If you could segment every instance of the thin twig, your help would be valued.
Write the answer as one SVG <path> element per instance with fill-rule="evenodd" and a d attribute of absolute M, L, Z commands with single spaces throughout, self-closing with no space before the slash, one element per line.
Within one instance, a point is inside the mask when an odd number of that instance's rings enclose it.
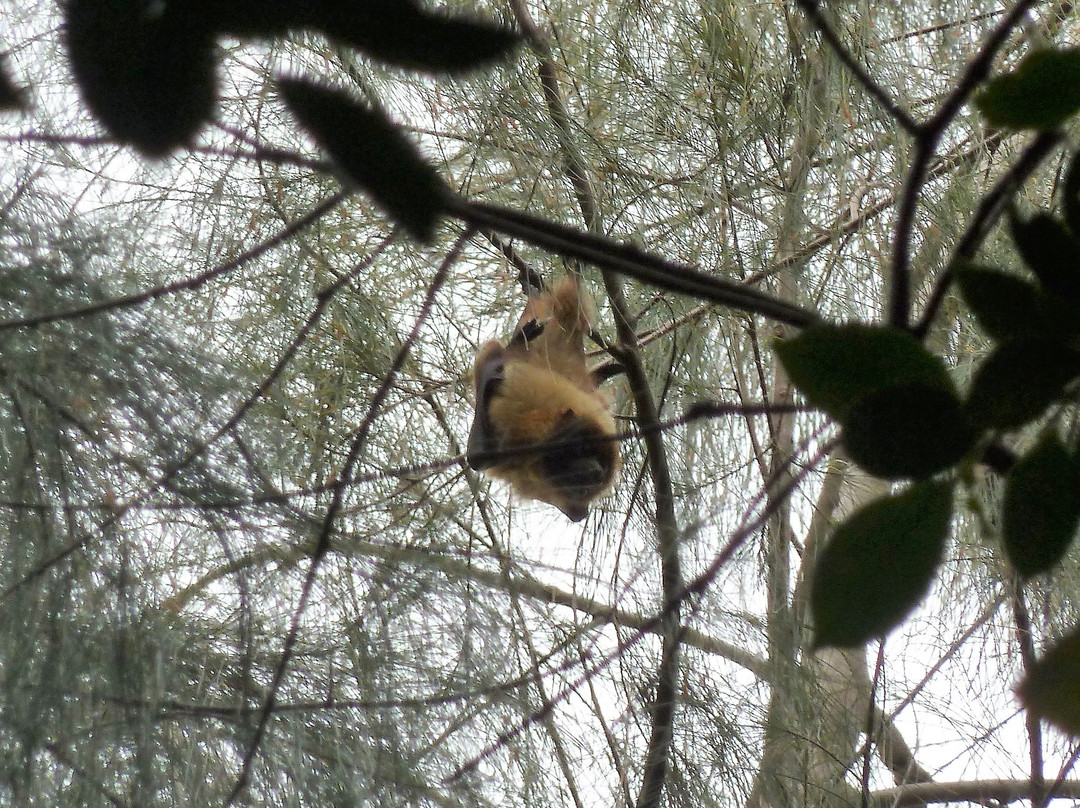
<path fill-rule="evenodd" d="M 835 448 L 835 441 L 827 441 L 806 463 L 796 463 L 794 457 L 789 458 L 787 465 L 799 469 L 798 473 L 789 477 L 773 496 L 756 500 L 753 507 L 761 504 L 761 511 L 755 516 L 748 514 L 742 525 L 733 532 L 728 541 L 703 572 L 684 586 L 674 600 L 653 617 L 643 620 L 633 635 L 590 667 L 584 667 L 581 675 L 561 690 L 542 709 L 549 712 L 582 687 L 584 683 L 609 667 L 650 633 L 661 633 L 670 611 L 701 596 L 711 585 L 720 571 L 749 539 L 760 531 L 767 521 L 814 469 L 818 463 Z M 447 778 L 447 782 L 455 782 L 473 771 L 493 754 L 543 718 L 541 712 L 537 711 L 502 733 L 478 754 L 461 766 Z"/>
<path fill-rule="evenodd" d="M 335 482 L 239 499 L 206 500 L 198 502 L 149 502 L 143 497 L 128 501 L 109 501 L 52 503 L 0 499 L 0 509 L 60 513 L 97 512 L 124 513 L 130 511 L 180 511 L 190 509 L 223 511 L 284 504 L 292 500 L 318 496 L 333 491 Z M 617 433 L 609 440 L 622 441 L 639 439 L 649 431 L 664 432 L 700 420 L 733 416 L 748 417 L 766 417 L 772 414 L 805 412 L 809 409 L 803 405 L 763 403 L 729 403 L 718 401 L 700 401 L 689 405 L 681 415 L 660 421 L 651 428 L 637 427 Z M 399 466 L 349 477 L 344 481 L 351 486 L 398 478 L 416 478 L 462 465 L 465 455 L 459 454 L 424 463 Z M 491 457 L 499 460 L 559 447 L 564 443 L 553 441 L 526 447 L 520 447 L 491 453 Z M 82 546 L 81 542 L 63 549 L 62 555 L 66 555 Z M 0 600 L 27 580 L 23 580 L 0 594 Z"/>
<path fill-rule="evenodd" d="M 294 166 L 328 176 L 332 175 L 333 167 L 329 161 L 310 157 L 288 150 L 266 146 L 251 138 L 241 137 L 241 131 L 220 125 L 220 129 L 249 144 L 251 149 L 225 149 L 197 144 L 189 147 L 192 153 L 285 166 Z M 105 136 L 91 136 L 59 135 L 34 131 L 28 131 L 14 135 L 0 134 L 0 143 L 16 144 L 29 143 L 40 143 L 58 146 L 80 146 L 86 148 L 104 147 L 120 148 L 120 144 L 113 138 Z"/>
<path fill-rule="evenodd" d="M 543 276 L 524 260 L 511 244 L 505 241 L 496 233 L 489 229 L 483 229 L 479 231 L 507 260 L 518 271 L 518 282 L 526 296 L 531 296 L 543 291 L 546 285 Z"/>
<path fill-rule="evenodd" d="M 1041 719 L 1031 710 L 1025 712 L 1025 721 L 1028 738 L 1030 767 L 1031 801 L 1033 808 L 1042 808 L 1047 800 L 1042 743 Z M 1031 622 L 1020 581 L 1014 579 L 1012 601 L 1016 636 L 1021 658 L 1025 672 L 1029 672 L 1037 663 Z"/>
<path fill-rule="evenodd" d="M 138 293 L 83 306 L 0 322 L 0 331 L 33 327 L 62 320 L 73 319 L 133 307 L 177 292 L 194 290 L 214 279 L 234 271 L 286 241 L 304 228 L 312 224 L 350 196 L 348 191 L 338 191 L 303 216 L 287 225 L 273 236 L 232 259 L 198 275 Z"/>
<path fill-rule="evenodd" d="M 487 687 L 422 696 L 387 699 L 328 699 L 317 701 L 279 703 L 274 706 L 274 714 L 301 713 L 315 714 L 328 712 L 420 709 L 465 703 L 480 698 L 504 697 L 531 684 L 535 676 L 534 670 L 501 683 Z M 101 699 L 105 703 L 136 710 L 152 710 L 162 714 L 175 714 L 233 720 L 254 716 L 261 712 L 262 706 L 254 707 L 243 704 L 199 704 L 170 700 L 127 698 L 105 696 Z M 567 661 L 549 669 L 544 675 L 553 677 L 572 667 L 575 663 Z"/>
<path fill-rule="evenodd" d="M 885 653 L 885 639 L 879 641 L 873 676 L 868 697 L 867 713 L 864 731 L 867 742 L 864 748 L 862 769 L 860 779 L 861 808 L 869 808 L 872 740 L 875 736 L 876 697 L 880 687 L 884 669 Z"/>
<path fill-rule="evenodd" d="M 1080 756 L 1080 746 L 1076 746 L 1068 759 L 1063 763 L 1055 780 L 1048 788 L 1044 799 L 1049 800 L 1050 794 L 1056 794 L 1065 781 L 1068 774 L 1076 764 Z M 1045 804 L 1040 808 L 1045 808 Z"/>
<path fill-rule="evenodd" d="M 871 78 L 866 70 L 841 41 L 822 13 L 818 0 L 796 0 L 797 4 L 832 50 L 852 75 L 870 96 L 874 98 L 897 123 L 910 135 L 916 135 L 919 127 L 909 113 L 905 110 L 876 82 Z"/>
<path fill-rule="evenodd" d="M 890 264 L 891 278 L 888 308 L 888 322 L 896 328 L 908 328 L 911 303 L 910 248 L 918 202 L 926 182 L 927 173 L 942 135 L 979 84 L 987 77 L 993 60 L 1019 21 L 1037 0 L 1020 0 L 991 32 L 963 72 L 957 84 L 940 105 L 934 115 L 918 127 L 911 160 L 904 182 L 893 239 Z"/>
<path fill-rule="evenodd" d="M 955 28 L 999 16 L 1004 13 L 1001 9 L 975 15 L 962 19 L 928 26 L 915 30 L 892 36 L 881 40 L 881 44 L 891 44 L 908 39 L 915 38 Z"/>

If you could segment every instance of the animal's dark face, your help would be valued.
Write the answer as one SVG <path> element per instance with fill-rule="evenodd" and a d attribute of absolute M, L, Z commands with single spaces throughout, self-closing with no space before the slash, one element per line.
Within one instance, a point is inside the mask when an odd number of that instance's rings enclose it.
<path fill-rule="evenodd" d="M 594 424 L 578 417 L 571 410 L 567 410 L 560 429 L 556 430 L 550 440 L 551 446 L 542 453 L 540 461 L 545 477 L 566 497 L 567 503 L 562 509 L 572 519 L 578 521 L 587 514 L 587 503 L 593 499 L 610 484 L 615 465 L 616 449 L 614 442 Z"/>
<path fill-rule="evenodd" d="M 601 446 L 576 442 L 565 446 L 558 446 L 547 451 L 541 457 L 545 476 L 568 492 L 593 490 L 604 483 L 608 474 Z"/>

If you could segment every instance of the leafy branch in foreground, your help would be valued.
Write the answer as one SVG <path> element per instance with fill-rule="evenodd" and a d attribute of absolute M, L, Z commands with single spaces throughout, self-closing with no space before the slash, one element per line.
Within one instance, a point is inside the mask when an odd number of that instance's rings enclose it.
<path fill-rule="evenodd" d="M 958 394 L 943 363 L 905 331 L 870 325 L 816 326 L 775 346 L 786 371 L 809 402 L 827 412 L 841 426 L 841 441 L 848 455 L 875 476 L 917 482 L 901 494 L 864 507 L 839 526 L 816 567 L 812 592 L 815 620 L 815 645 L 855 645 L 887 633 L 904 619 L 928 588 L 925 564 L 907 587 L 871 587 L 870 602 L 855 608 L 831 608 L 839 580 L 882 581 L 881 572 L 895 565 L 895 546 L 881 543 L 880 512 L 898 509 L 886 533 L 898 547 L 924 561 L 931 557 L 917 548 L 934 546 L 939 559 L 942 524 L 903 518 L 905 498 L 917 496 L 932 475 L 962 476 L 1007 433 L 1041 424 L 1042 440 L 1007 471 L 1002 534 L 1004 554 L 1020 575 L 1031 576 L 1054 568 L 1073 540 L 1080 517 L 1080 459 L 1077 445 L 1064 445 L 1056 434 L 1064 409 L 1044 423 L 1044 416 L 1055 404 L 1075 405 L 1080 368 L 1080 319 L 1075 312 L 1080 299 L 1080 156 L 1074 156 L 1065 177 L 1062 218 L 1043 211 L 1026 218 L 1012 210 L 1009 228 L 1016 250 L 1036 280 L 1030 281 L 999 269 L 964 263 L 952 275 L 981 326 L 999 344 L 981 362 L 965 395 Z M 1042 130 L 1056 128 L 1080 108 L 1080 92 L 1058 92 L 1062 79 L 1080 73 L 1080 51 L 1044 51 L 1031 54 L 1015 72 L 994 80 L 977 96 L 980 108 L 995 125 Z M 837 573 L 839 556 L 854 555 L 843 575 Z"/>
<path fill-rule="evenodd" d="M 486 20 L 432 13 L 412 0 L 372 0 L 354 3 L 320 0 L 306 3 L 258 2 L 219 3 L 212 0 L 192 0 L 149 3 L 144 0 L 69 0 L 65 5 L 64 33 L 72 69 L 87 106 L 118 142 L 131 144 L 150 157 L 163 157 L 184 146 L 190 146 L 197 133 L 212 117 L 217 103 L 217 41 L 224 37 L 271 39 L 302 32 L 318 33 L 381 62 L 422 72 L 455 73 L 475 69 L 507 55 L 517 46 L 520 36 L 505 27 Z"/>

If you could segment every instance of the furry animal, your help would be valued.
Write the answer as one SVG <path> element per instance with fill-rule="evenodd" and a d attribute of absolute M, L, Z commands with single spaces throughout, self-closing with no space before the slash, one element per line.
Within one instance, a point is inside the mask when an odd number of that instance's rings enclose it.
<path fill-rule="evenodd" d="M 589 504 L 611 489 L 620 461 L 609 397 L 601 392 L 585 361 L 584 335 L 591 330 L 591 308 L 581 293 L 578 281 L 571 275 L 554 289 L 531 297 L 507 346 L 493 340 L 481 346 L 474 363 L 476 412 L 468 443 L 467 461 L 472 468 L 509 482 L 518 495 L 552 504 L 577 523 L 588 515 Z"/>

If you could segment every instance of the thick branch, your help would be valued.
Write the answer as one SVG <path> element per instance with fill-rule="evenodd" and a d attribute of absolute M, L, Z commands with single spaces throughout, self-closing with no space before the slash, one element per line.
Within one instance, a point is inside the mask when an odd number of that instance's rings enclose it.
<path fill-rule="evenodd" d="M 706 273 L 689 266 L 655 256 L 636 247 L 517 211 L 488 204 L 469 201 L 460 197 L 449 197 L 447 201 L 447 212 L 480 229 L 486 228 L 519 238 L 568 258 L 574 258 L 607 270 L 676 292 L 770 318 L 797 327 L 804 327 L 820 323 L 823 319 L 816 313 L 729 279 Z"/>

